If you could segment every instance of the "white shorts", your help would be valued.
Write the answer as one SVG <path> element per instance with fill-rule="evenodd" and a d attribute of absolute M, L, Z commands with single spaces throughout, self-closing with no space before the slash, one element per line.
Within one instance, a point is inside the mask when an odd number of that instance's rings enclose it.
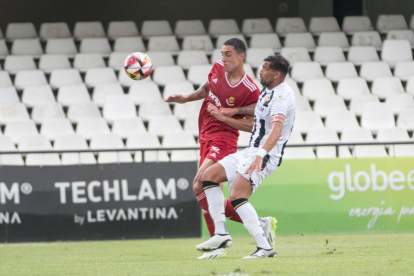
<path fill-rule="evenodd" d="M 246 148 L 245 150 L 234 153 L 227 156 L 218 162 L 224 167 L 226 173 L 230 191 L 238 172 L 243 176 L 243 177 L 251 182 L 252 186 L 254 192 L 265 178 L 274 172 L 278 168 L 279 159 L 270 157 L 265 163 L 264 169 L 258 173 L 255 171 L 250 178 L 249 173 L 244 173 L 247 169 L 255 159 L 258 148 Z"/>

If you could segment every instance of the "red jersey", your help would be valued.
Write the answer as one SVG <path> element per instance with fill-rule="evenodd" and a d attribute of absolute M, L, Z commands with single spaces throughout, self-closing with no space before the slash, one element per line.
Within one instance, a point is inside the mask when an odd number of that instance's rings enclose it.
<path fill-rule="evenodd" d="M 208 94 L 204 100 L 203 104 L 200 110 L 199 119 L 199 141 L 202 143 L 216 139 L 229 139 L 237 143 L 239 132 L 238 130 L 217 119 L 207 111 L 207 107 L 210 102 L 220 108 L 234 108 L 246 106 L 257 102 L 259 97 L 260 92 L 257 86 L 250 77 L 246 73 L 243 77 L 236 85 L 231 85 L 226 76 L 223 62 L 219 59 L 213 66 L 208 76 L 208 80 L 210 84 Z M 236 115 L 232 118 L 240 119 L 244 117 L 244 115 Z"/>

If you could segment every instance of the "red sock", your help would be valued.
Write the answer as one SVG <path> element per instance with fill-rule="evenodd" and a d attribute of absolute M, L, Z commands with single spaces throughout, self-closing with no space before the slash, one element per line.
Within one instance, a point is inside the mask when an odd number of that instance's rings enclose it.
<path fill-rule="evenodd" d="M 229 219 L 240 223 L 244 223 L 243 222 L 238 214 L 234 209 L 232 205 L 230 200 L 229 199 L 225 199 L 225 216 Z"/>
<path fill-rule="evenodd" d="M 210 234 L 212 237 L 215 231 L 215 227 L 214 222 L 211 217 L 209 213 L 208 204 L 204 191 L 199 192 L 201 193 L 196 194 L 197 199 L 202 209 L 203 215 L 207 225 L 208 230 Z"/>

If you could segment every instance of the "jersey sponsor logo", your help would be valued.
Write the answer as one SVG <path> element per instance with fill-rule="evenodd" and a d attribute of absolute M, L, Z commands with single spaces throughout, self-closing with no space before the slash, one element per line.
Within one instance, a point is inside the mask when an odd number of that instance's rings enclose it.
<path fill-rule="evenodd" d="M 216 106 L 221 107 L 223 106 L 221 104 L 220 101 L 216 95 L 214 95 L 210 90 L 209 92 L 209 97 L 215 102 Z"/>
<path fill-rule="evenodd" d="M 234 106 L 234 104 L 235 98 L 231 96 L 230 98 L 226 99 L 226 103 L 230 106 Z"/>
<path fill-rule="evenodd" d="M 217 153 L 219 153 L 220 150 L 221 149 L 215 146 L 213 146 L 212 145 L 211 150 Z"/>
<path fill-rule="evenodd" d="M 217 157 L 216 154 L 216 153 L 213 153 L 209 155 L 213 157 L 215 158 Z"/>
<path fill-rule="evenodd" d="M 216 84 L 218 80 L 217 78 L 212 80 L 214 81 L 213 82 Z"/>
<path fill-rule="evenodd" d="M 279 114 L 271 116 L 271 123 L 275 122 L 279 122 L 283 124 L 284 124 L 285 120 L 285 118 L 282 114 Z"/>

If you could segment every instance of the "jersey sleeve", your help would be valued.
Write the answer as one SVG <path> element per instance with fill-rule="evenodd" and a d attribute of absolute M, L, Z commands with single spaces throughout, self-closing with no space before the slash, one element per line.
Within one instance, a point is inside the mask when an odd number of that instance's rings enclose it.
<path fill-rule="evenodd" d="M 277 96 L 273 99 L 273 103 L 271 107 L 271 111 L 270 113 L 271 117 L 275 116 L 276 115 L 282 115 L 285 117 L 286 117 L 288 109 L 288 103 L 287 98 L 282 96 L 282 97 Z"/>
<path fill-rule="evenodd" d="M 218 74 L 218 66 L 219 66 L 221 65 L 217 63 L 219 62 L 215 62 L 208 76 L 208 82 L 212 83 L 211 82 L 211 81 L 213 78 L 213 76 L 217 76 Z"/>
<path fill-rule="evenodd" d="M 251 92 L 247 98 L 246 103 L 246 105 L 249 105 L 253 103 L 257 103 L 257 102 L 259 98 L 260 92 L 258 88 L 256 86 L 256 89 L 252 92 Z"/>

